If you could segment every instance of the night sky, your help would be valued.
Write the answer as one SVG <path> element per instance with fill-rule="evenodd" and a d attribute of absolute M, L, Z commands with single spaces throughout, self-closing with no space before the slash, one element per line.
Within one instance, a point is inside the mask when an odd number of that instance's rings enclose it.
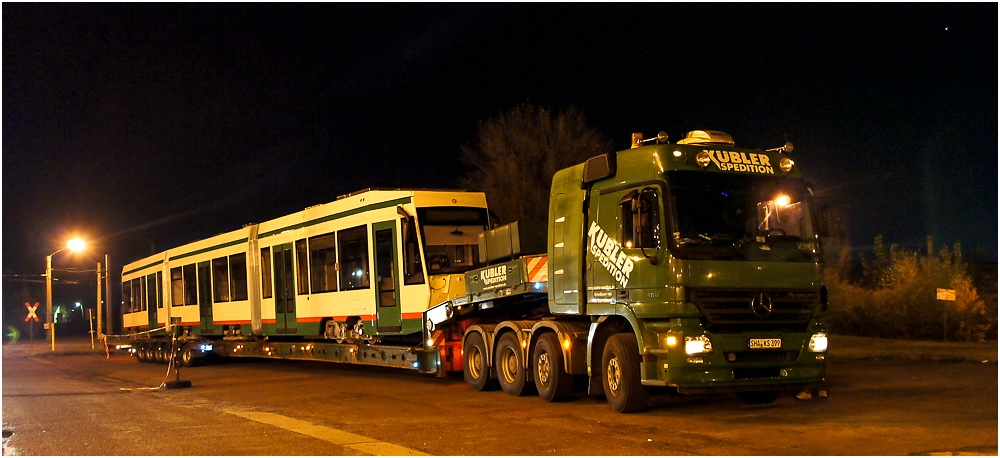
<path fill-rule="evenodd" d="M 302 209 L 366 187 L 455 188 L 464 168 L 458 160 L 461 145 L 472 142 L 478 124 L 521 103 L 531 103 L 559 110 L 575 105 L 619 149 L 627 148 L 631 132 L 668 131 L 673 142 L 692 129 L 728 131 L 739 145 L 770 149 L 794 141 L 793 157 L 816 189 L 819 203 L 844 207 L 854 248 L 863 253 L 880 232 L 890 242 L 922 247 L 928 234 L 939 244 L 961 241 L 968 256 L 980 252 L 995 263 L 997 239 L 997 4 L 638 4 L 634 5 L 572 4 L 303 4 L 3 4 L 3 272 L 34 275 L 44 271 L 44 258 L 76 233 L 98 245 L 81 263 L 89 266 L 110 252 L 114 269 L 145 255 Z"/>

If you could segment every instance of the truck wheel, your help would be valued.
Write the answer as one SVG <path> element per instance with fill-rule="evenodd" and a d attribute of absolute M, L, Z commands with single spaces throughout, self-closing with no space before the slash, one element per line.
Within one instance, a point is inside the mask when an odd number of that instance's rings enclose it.
<path fill-rule="evenodd" d="M 747 392 L 736 392 L 736 395 L 743 403 L 752 405 L 767 404 L 774 402 L 781 393 L 781 391 L 749 391 Z"/>
<path fill-rule="evenodd" d="M 146 362 L 145 345 L 138 343 L 133 343 L 133 349 L 134 355 L 139 362 Z"/>
<path fill-rule="evenodd" d="M 155 349 L 154 358 L 155 362 L 165 364 L 168 362 L 169 354 L 168 356 L 169 350 L 165 342 L 162 342 L 155 344 Z"/>
<path fill-rule="evenodd" d="M 497 353 L 496 364 L 499 382 L 505 393 L 512 396 L 520 396 L 527 394 L 525 390 L 526 386 L 526 372 L 523 357 L 518 339 L 514 333 L 505 333 L 499 340 Z"/>
<path fill-rule="evenodd" d="M 183 348 L 180 355 L 180 362 L 182 366 L 187 367 L 193 367 L 199 365 L 200 361 L 200 357 L 197 356 L 197 352 L 193 345 L 188 345 Z"/>
<path fill-rule="evenodd" d="M 482 391 L 493 390 L 497 388 L 497 381 L 490 378 L 489 367 L 487 363 L 487 356 L 486 347 L 481 334 L 477 333 L 472 333 L 466 341 L 463 350 L 464 359 L 463 364 L 463 371 L 465 380 L 473 390 Z"/>
<path fill-rule="evenodd" d="M 640 358 L 638 352 L 637 338 L 632 333 L 620 333 L 611 336 L 605 346 L 602 361 L 604 391 L 610 406 L 618 412 L 625 413 L 644 411 L 647 406 L 649 396 L 648 389 L 640 383 Z"/>
<path fill-rule="evenodd" d="M 565 372 L 563 355 L 556 334 L 552 333 L 546 333 L 540 336 L 533 352 L 533 367 L 535 371 L 535 383 L 539 396 L 543 399 L 550 402 L 564 400 L 571 394 L 574 386 L 574 380 L 572 376 Z"/>
<path fill-rule="evenodd" d="M 152 344 L 148 343 L 142 343 L 139 351 L 140 353 L 140 360 L 143 362 L 148 363 L 153 361 L 153 351 Z"/>

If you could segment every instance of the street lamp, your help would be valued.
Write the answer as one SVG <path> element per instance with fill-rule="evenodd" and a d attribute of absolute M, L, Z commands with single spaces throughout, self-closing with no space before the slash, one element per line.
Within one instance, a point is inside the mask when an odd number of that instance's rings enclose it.
<path fill-rule="evenodd" d="M 47 305 L 46 318 L 51 340 L 51 351 L 55 352 L 55 325 L 53 319 L 52 286 L 52 256 L 67 249 L 76 252 L 82 251 L 85 247 L 85 242 L 79 239 L 75 238 L 68 241 L 66 246 L 52 253 L 46 257 L 46 295 Z"/>

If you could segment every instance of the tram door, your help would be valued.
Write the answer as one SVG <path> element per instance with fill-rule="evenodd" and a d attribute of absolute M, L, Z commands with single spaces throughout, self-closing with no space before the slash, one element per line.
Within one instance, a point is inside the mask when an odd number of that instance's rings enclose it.
<path fill-rule="evenodd" d="M 154 329 L 158 327 L 158 307 L 158 300 L 157 293 L 159 289 L 156 279 L 156 275 L 149 275 L 144 277 L 146 282 L 146 297 L 150 329 Z"/>
<path fill-rule="evenodd" d="M 295 279 L 293 253 L 293 245 L 290 243 L 273 247 L 273 262 L 274 293 L 276 325 L 276 334 L 293 334 L 297 333 L 295 310 Z"/>
<path fill-rule="evenodd" d="M 396 225 L 394 221 L 373 224 L 375 255 L 375 273 L 377 281 L 376 302 L 377 327 L 380 333 L 402 332 L 401 311 L 399 301 L 399 282 L 397 271 L 399 255 L 397 251 L 396 236 Z"/>
<path fill-rule="evenodd" d="M 197 274 L 199 313 L 202 326 L 201 335 L 210 335 L 215 334 L 213 322 L 213 298 L 211 282 L 211 266 L 209 261 L 197 263 Z"/>

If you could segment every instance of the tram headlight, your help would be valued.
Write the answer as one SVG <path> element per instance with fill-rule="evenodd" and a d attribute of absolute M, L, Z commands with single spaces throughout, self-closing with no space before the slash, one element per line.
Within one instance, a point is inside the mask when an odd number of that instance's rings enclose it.
<path fill-rule="evenodd" d="M 707 336 L 702 335 L 698 336 L 684 336 L 684 343 L 685 353 L 689 355 L 701 354 L 713 352 L 712 345 L 710 340 Z"/>
<path fill-rule="evenodd" d="M 828 339 L 826 333 L 820 332 L 811 336 L 808 346 L 809 350 L 815 352 L 825 352 L 828 347 Z"/>

